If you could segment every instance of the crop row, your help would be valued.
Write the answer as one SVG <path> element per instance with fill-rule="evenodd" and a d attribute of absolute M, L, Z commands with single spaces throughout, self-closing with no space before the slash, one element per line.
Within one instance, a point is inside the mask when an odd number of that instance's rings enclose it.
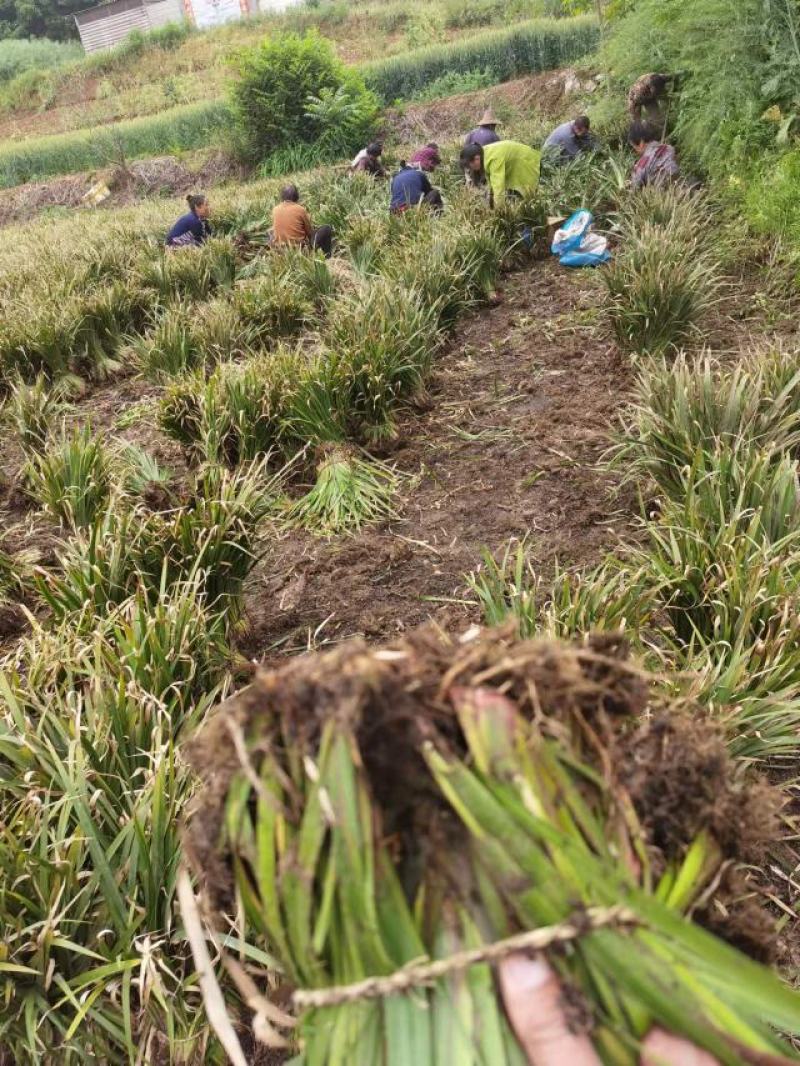
<path fill-rule="evenodd" d="M 647 502 L 637 546 L 613 555 L 595 570 L 557 575 L 554 589 L 541 599 L 539 583 L 521 548 L 513 546 L 470 578 L 488 620 L 497 621 L 509 612 L 518 618 L 522 631 L 572 637 L 595 629 L 625 632 L 654 671 L 691 679 L 682 693 L 718 714 L 734 754 L 756 760 L 796 754 L 800 729 L 800 659 L 797 636 L 800 595 L 800 520 L 797 459 L 800 436 L 800 364 L 794 351 L 754 351 L 734 366 L 678 350 L 703 343 L 710 311 L 720 292 L 720 219 L 702 199 L 672 190 L 651 192 L 623 205 L 616 219 L 623 242 L 615 265 L 606 273 L 607 313 L 621 343 L 633 352 L 640 366 L 634 397 L 625 414 L 622 434 L 612 456 Z"/>
<path fill-rule="evenodd" d="M 11 362 L 30 378 L 9 377 L 7 408 L 25 456 L 25 491 L 67 531 L 54 566 L 34 566 L 21 554 L 0 556 L 0 591 L 35 610 L 28 634 L 1 669 L 0 782 L 4 814 L 0 846 L 2 940 L 0 1045 L 15 1061 L 77 1063 L 90 1053 L 101 1061 L 136 1061 L 138 1048 L 161 1049 L 175 1061 L 222 1061 L 199 1006 L 198 989 L 174 898 L 181 851 L 176 831 L 193 786 L 178 746 L 230 684 L 232 628 L 239 619 L 244 581 L 273 543 L 267 516 L 280 516 L 327 531 L 385 515 L 397 475 L 364 457 L 361 446 L 395 431 L 398 409 L 419 396 L 445 332 L 465 308 L 483 299 L 516 244 L 521 224 L 541 224 L 541 207 L 524 203 L 493 214 L 453 186 L 446 218 L 418 212 L 391 219 L 385 211 L 385 190 L 369 181 L 324 175 L 308 186 L 306 199 L 317 218 L 334 223 L 345 255 L 328 262 L 298 253 L 258 253 L 267 184 L 245 191 L 218 206 L 219 236 L 204 248 L 164 255 L 151 237 L 162 221 L 157 209 L 132 237 L 117 220 L 80 248 L 45 243 L 30 271 L 14 272 L 24 248 L 7 254 L 0 277 L 7 308 L 37 295 L 64 303 L 119 291 L 128 293 L 89 347 L 85 342 L 89 304 L 70 313 L 80 326 L 80 359 L 47 360 L 42 343 Z M 69 369 L 95 372 L 110 359 L 123 361 L 165 386 L 157 414 L 162 430 L 183 444 L 189 467 L 177 485 L 146 452 L 116 445 L 83 425 L 67 430 Z M 285 484 L 314 458 L 317 485 L 286 513 Z M 62 333 L 49 350 L 68 352 L 71 333 Z M 249 244 L 228 237 L 249 222 Z M 302 347 L 286 341 L 302 332 Z"/>

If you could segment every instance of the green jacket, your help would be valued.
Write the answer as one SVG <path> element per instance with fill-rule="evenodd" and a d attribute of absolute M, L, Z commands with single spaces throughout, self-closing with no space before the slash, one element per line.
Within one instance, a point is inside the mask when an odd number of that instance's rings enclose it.
<path fill-rule="evenodd" d="M 528 196 L 537 189 L 539 181 L 541 153 L 523 144 L 512 141 L 500 141 L 483 148 L 484 168 L 487 182 L 492 191 L 494 202 L 501 200 L 509 190 Z"/>

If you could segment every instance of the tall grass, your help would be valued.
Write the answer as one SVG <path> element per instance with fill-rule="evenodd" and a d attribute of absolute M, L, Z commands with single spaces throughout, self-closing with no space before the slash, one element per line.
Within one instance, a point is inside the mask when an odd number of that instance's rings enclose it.
<path fill-rule="evenodd" d="M 599 29 L 596 19 L 590 15 L 566 20 L 538 20 L 520 23 L 509 29 L 489 31 L 450 44 L 436 45 L 397 57 L 362 65 L 361 69 L 368 86 L 385 102 L 412 98 L 444 75 L 479 70 L 490 72 L 493 80 L 498 82 L 567 65 L 591 51 L 599 39 Z"/>
<path fill-rule="evenodd" d="M 201 148 L 215 141 L 228 126 L 229 112 L 224 102 L 213 101 L 173 108 L 157 116 L 119 122 L 112 126 L 78 131 L 17 142 L 8 142 L 0 146 L 0 189 L 59 175 L 100 168 L 122 161 Z"/>
<path fill-rule="evenodd" d="M 54 438 L 42 452 L 34 453 L 25 471 L 30 493 L 49 513 L 68 526 L 77 527 L 90 525 L 108 502 L 112 487 L 111 462 L 105 445 L 87 426 Z"/>
<path fill-rule="evenodd" d="M 713 305 L 719 290 L 718 265 L 706 254 L 698 240 L 689 240 L 681 224 L 671 220 L 666 226 L 645 222 L 627 241 L 603 276 L 608 295 L 607 310 L 618 341 L 625 348 L 636 353 L 660 354 L 676 350 L 699 335 L 700 323 Z"/>
<path fill-rule="evenodd" d="M 0 39 L 0 84 L 7 83 L 25 71 L 33 69 L 53 69 L 74 62 L 83 56 L 83 50 L 78 42 L 59 42 L 45 38 L 19 39 Z"/>

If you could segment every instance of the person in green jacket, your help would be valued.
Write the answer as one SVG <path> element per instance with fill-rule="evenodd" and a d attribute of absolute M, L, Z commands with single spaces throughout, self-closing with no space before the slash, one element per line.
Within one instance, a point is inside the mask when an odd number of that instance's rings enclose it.
<path fill-rule="evenodd" d="M 469 183 L 475 185 L 487 185 L 490 193 L 490 201 L 493 205 L 509 194 L 524 197 L 533 193 L 538 188 L 540 169 L 541 153 L 521 143 L 512 141 L 501 141 L 484 147 L 474 143 L 464 147 L 459 158 Z"/>

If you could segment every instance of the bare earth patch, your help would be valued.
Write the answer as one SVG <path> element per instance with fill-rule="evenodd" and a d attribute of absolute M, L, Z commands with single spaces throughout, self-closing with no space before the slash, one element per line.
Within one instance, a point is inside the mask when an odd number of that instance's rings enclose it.
<path fill-rule="evenodd" d="M 475 606 L 465 603 L 464 574 L 478 566 L 483 548 L 495 551 L 513 537 L 528 537 L 533 559 L 546 579 L 557 560 L 562 566 L 598 562 L 632 519 L 633 499 L 615 497 L 615 479 L 598 467 L 631 380 L 631 371 L 595 321 L 596 290 L 589 275 L 570 274 L 549 262 L 509 278 L 502 306 L 466 320 L 439 361 L 431 383 L 429 410 L 410 413 L 401 423 L 398 443 L 386 457 L 410 478 L 398 519 L 349 539 L 322 540 L 300 532 L 285 534 L 250 580 L 246 629 L 241 649 L 254 659 L 303 648 L 310 639 L 330 640 L 358 634 L 374 639 L 387 637 L 432 618 L 461 625 L 478 615 Z"/>

